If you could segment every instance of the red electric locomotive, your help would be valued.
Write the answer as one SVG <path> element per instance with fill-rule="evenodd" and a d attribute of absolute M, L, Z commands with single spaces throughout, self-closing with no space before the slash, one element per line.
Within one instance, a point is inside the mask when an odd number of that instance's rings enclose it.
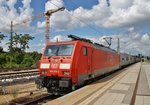
<path fill-rule="evenodd" d="M 78 86 L 82 85 L 88 80 L 104 74 L 110 72 L 119 68 L 120 64 L 120 55 L 114 50 L 99 44 L 95 43 L 87 39 L 77 37 L 77 36 L 70 35 L 67 37 L 72 38 L 72 41 L 64 42 L 52 42 L 47 44 L 44 51 L 40 61 L 39 69 L 40 77 L 37 78 L 35 82 L 41 87 L 46 87 L 49 93 L 56 94 L 64 94 L 71 90 L 73 90 Z"/>

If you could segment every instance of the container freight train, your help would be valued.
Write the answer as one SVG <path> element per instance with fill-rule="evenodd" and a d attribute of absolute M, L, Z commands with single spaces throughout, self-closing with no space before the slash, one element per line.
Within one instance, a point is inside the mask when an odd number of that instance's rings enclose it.
<path fill-rule="evenodd" d="M 72 39 L 72 41 L 64 42 L 58 42 L 48 43 L 46 46 L 41 58 L 39 65 L 39 72 L 40 76 L 36 79 L 35 83 L 40 87 L 46 87 L 48 92 L 55 95 L 68 93 L 70 91 L 75 90 L 76 87 L 83 85 L 87 81 L 94 78 L 112 71 L 119 69 L 119 68 L 139 61 L 138 57 L 134 57 L 130 55 L 126 54 L 120 54 L 114 50 L 104 46 L 97 43 L 94 43 L 90 40 L 71 35 L 67 36 Z"/>

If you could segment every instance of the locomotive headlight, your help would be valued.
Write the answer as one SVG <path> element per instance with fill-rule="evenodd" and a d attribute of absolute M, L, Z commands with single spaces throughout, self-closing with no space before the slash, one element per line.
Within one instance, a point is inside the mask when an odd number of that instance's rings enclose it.
<path fill-rule="evenodd" d="M 47 74 L 47 71 L 46 70 L 42 70 L 41 73 L 42 74 Z"/>
<path fill-rule="evenodd" d="M 45 69 L 50 67 L 50 64 L 48 63 L 41 63 L 40 68 Z"/>
<path fill-rule="evenodd" d="M 70 69 L 70 66 L 72 65 L 68 64 L 60 64 L 60 67 L 58 68 L 63 69 Z"/>

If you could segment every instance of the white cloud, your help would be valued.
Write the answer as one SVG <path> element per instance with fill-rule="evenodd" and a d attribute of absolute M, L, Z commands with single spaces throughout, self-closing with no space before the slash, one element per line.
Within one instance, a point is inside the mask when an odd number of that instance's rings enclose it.
<path fill-rule="evenodd" d="M 148 34 L 144 34 L 141 39 L 142 42 L 149 42 L 150 40 L 150 36 Z"/>
<path fill-rule="evenodd" d="M 46 25 L 45 21 L 43 22 L 37 22 L 37 27 L 40 28 L 45 27 L 45 23 Z"/>
<path fill-rule="evenodd" d="M 121 51 L 131 53 L 137 53 L 144 52 L 142 53 L 148 55 L 149 50 L 150 46 L 150 38 L 149 34 L 145 33 L 146 34 L 139 34 L 140 30 L 136 30 L 139 29 L 144 30 L 140 27 L 149 27 L 150 21 L 150 1 L 148 0 L 111 0 L 110 2 L 111 6 L 107 8 L 107 4 L 105 0 L 99 0 L 98 4 L 93 6 L 92 9 L 88 10 L 83 8 L 84 7 L 79 7 L 76 9 L 72 11 L 65 10 L 65 11 L 54 14 L 53 15 L 51 19 L 51 26 L 56 28 L 54 29 L 59 30 L 65 30 L 77 28 L 86 26 L 87 24 L 92 25 L 98 26 L 99 27 L 110 28 L 119 27 L 128 28 L 128 33 L 124 34 L 123 33 L 119 35 L 121 42 Z M 105 35 L 98 40 L 95 36 L 89 38 L 97 42 L 104 44 L 106 44 L 106 42 L 102 38 L 108 35 Z M 115 44 L 110 47 L 114 48 L 118 48 L 116 47 L 117 42 L 116 41 L 118 40 L 112 40 L 112 43 L 116 43 Z M 116 39 L 118 35 L 109 35 L 116 38 L 113 39 Z M 57 18 L 60 17 L 62 18 Z"/>
<path fill-rule="evenodd" d="M 74 28 L 86 26 L 88 24 L 94 24 L 92 23 L 99 24 L 97 23 L 101 21 L 101 22 L 105 20 L 104 17 L 110 14 L 109 13 L 108 9 L 109 10 L 106 3 L 102 2 L 102 6 L 98 7 L 100 6 L 93 6 L 93 9 L 89 10 L 87 10 L 82 7 L 80 7 L 76 9 L 73 11 L 68 11 L 66 8 L 64 11 L 58 12 L 52 15 L 51 18 L 51 26 L 55 28 L 57 30 L 61 30 L 61 31 L 63 30 L 74 29 Z M 45 26 L 44 23 L 46 22 L 38 22 L 37 25 L 37 27 L 41 27 L 40 28 Z M 54 7 L 55 5 L 59 6 L 58 2 L 63 0 L 54 0 L 55 3 L 51 4 L 51 5 L 55 4 Z M 45 6 L 46 8 L 47 6 L 47 4 L 51 3 L 48 1 Z M 106 9 L 108 12 L 107 12 L 100 9 Z M 101 13 L 102 12 L 103 15 L 97 13 Z M 101 11 L 100 12 L 97 10 L 101 10 Z"/>
<path fill-rule="evenodd" d="M 30 18 L 32 15 L 33 10 L 30 5 L 31 1 L 32 0 L 22 0 L 23 7 L 19 7 L 19 8 L 18 12 L 16 8 L 15 7 L 16 2 L 17 4 L 17 0 L 1 0 L 0 3 L 0 15 L 1 13 L 0 20 L 0 28 L 1 32 L 4 32 L 9 33 L 10 29 L 10 23 L 12 20 L 14 24 L 22 21 L 25 19 Z M 23 26 L 21 26 L 25 29 L 24 27 L 28 27 L 32 28 L 29 25 L 30 22 L 27 23 Z M 18 27 L 14 26 L 14 31 L 18 30 Z"/>
<path fill-rule="evenodd" d="M 8 46 L 6 45 L 6 41 L 3 41 L 3 39 L 0 43 L 0 47 L 2 47 L 4 51 L 8 51 Z"/>
<path fill-rule="evenodd" d="M 93 6 L 92 9 L 88 10 L 83 8 L 84 7 L 79 7 L 76 9 L 72 11 L 70 11 L 64 10 L 66 11 L 53 14 L 51 19 L 52 27 L 55 27 L 56 30 L 62 30 L 71 29 L 79 27 L 82 27 L 88 24 L 92 24 L 97 26 L 100 27 L 108 27 L 106 28 L 115 27 L 133 27 L 148 26 L 150 23 L 150 1 L 148 0 L 111 0 L 110 3 L 110 5 L 112 6 L 108 7 L 107 6 L 106 0 L 99 0 L 99 2 L 98 4 Z M 61 7 L 63 5 L 62 0 L 53 0 L 53 5 L 49 0 L 46 4 L 46 8 L 48 4 L 53 8 L 53 6 L 58 5 L 58 7 L 61 3 Z"/>
<path fill-rule="evenodd" d="M 131 54 L 136 55 L 140 53 L 142 53 L 142 54 L 150 56 L 149 51 L 150 53 L 150 35 L 146 33 L 145 35 L 144 33 L 144 35 L 134 31 L 130 32 L 126 34 L 112 35 L 94 36 L 96 35 L 92 36 L 81 36 L 81 37 L 89 39 L 93 41 L 94 42 L 102 44 L 106 46 L 108 46 L 106 42 L 103 38 L 106 37 L 112 37 L 112 42 L 110 47 L 113 49 L 117 50 L 117 39 L 119 36 L 120 40 L 120 51 L 123 52 Z M 40 44 L 37 44 L 31 45 L 29 50 L 27 51 L 36 51 L 43 52 L 45 45 L 45 41 L 40 41 Z M 58 38 L 58 41 L 62 42 L 63 41 L 68 41 L 72 40 L 65 35 L 57 35 L 51 38 L 51 42 L 56 42 Z M 137 33 L 138 38 L 133 36 L 136 36 Z M 37 48 L 38 46 L 38 49 Z"/>
<path fill-rule="evenodd" d="M 130 27 L 128 30 L 130 32 L 132 32 L 136 29 L 134 27 Z"/>
<path fill-rule="evenodd" d="M 40 41 L 41 42 L 37 44 L 33 44 L 31 45 L 30 43 L 29 47 L 30 45 L 30 48 L 25 50 L 28 52 L 31 52 L 36 51 L 42 53 L 45 47 L 45 43 L 43 43 Z M 37 50 L 37 48 L 38 48 L 38 49 Z"/>
<path fill-rule="evenodd" d="M 51 40 L 51 42 L 58 42 L 56 41 L 60 42 L 65 41 L 69 41 L 70 40 L 66 35 L 62 36 L 64 35 L 56 35 L 58 36 L 54 36 Z"/>
<path fill-rule="evenodd" d="M 64 5 L 62 0 L 51 0 L 47 1 L 47 3 L 45 5 L 45 11 L 56 9 L 61 8 L 59 7 L 63 7 L 63 5 Z"/>
<path fill-rule="evenodd" d="M 113 8 L 117 8 L 115 9 L 120 8 L 124 9 L 128 8 L 133 5 L 133 0 L 111 0 L 111 6 L 113 6 Z"/>
<path fill-rule="evenodd" d="M 150 46 L 150 35 L 146 33 L 147 34 L 141 34 L 137 32 L 133 31 L 131 32 L 130 32 L 127 34 L 122 34 L 119 36 L 120 38 L 121 51 L 130 53 L 131 54 L 136 54 L 141 53 L 146 55 L 150 55 L 149 53 L 150 49 L 149 50 Z"/>

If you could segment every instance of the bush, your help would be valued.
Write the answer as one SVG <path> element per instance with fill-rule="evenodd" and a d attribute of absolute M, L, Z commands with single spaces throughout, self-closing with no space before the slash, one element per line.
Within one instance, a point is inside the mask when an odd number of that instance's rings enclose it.
<path fill-rule="evenodd" d="M 21 53 L 17 52 L 16 52 L 12 54 L 8 53 L 0 53 L 0 68 L 8 68 L 23 67 L 31 67 L 31 66 L 36 64 L 36 63 L 40 58 L 41 56 L 42 55 L 37 52 L 31 52 L 25 53 L 19 52 Z"/>
<path fill-rule="evenodd" d="M 6 55 L 1 53 L 0 56 L 0 68 L 4 68 L 2 67 L 7 63 L 6 59 Z"/>
<path fill-rule="evenodd" d="M 34 60 L 31 58 L 25 58 L 22 63 L 23 66 L 26 67 L 30 67 L 34 64 Z"/>

